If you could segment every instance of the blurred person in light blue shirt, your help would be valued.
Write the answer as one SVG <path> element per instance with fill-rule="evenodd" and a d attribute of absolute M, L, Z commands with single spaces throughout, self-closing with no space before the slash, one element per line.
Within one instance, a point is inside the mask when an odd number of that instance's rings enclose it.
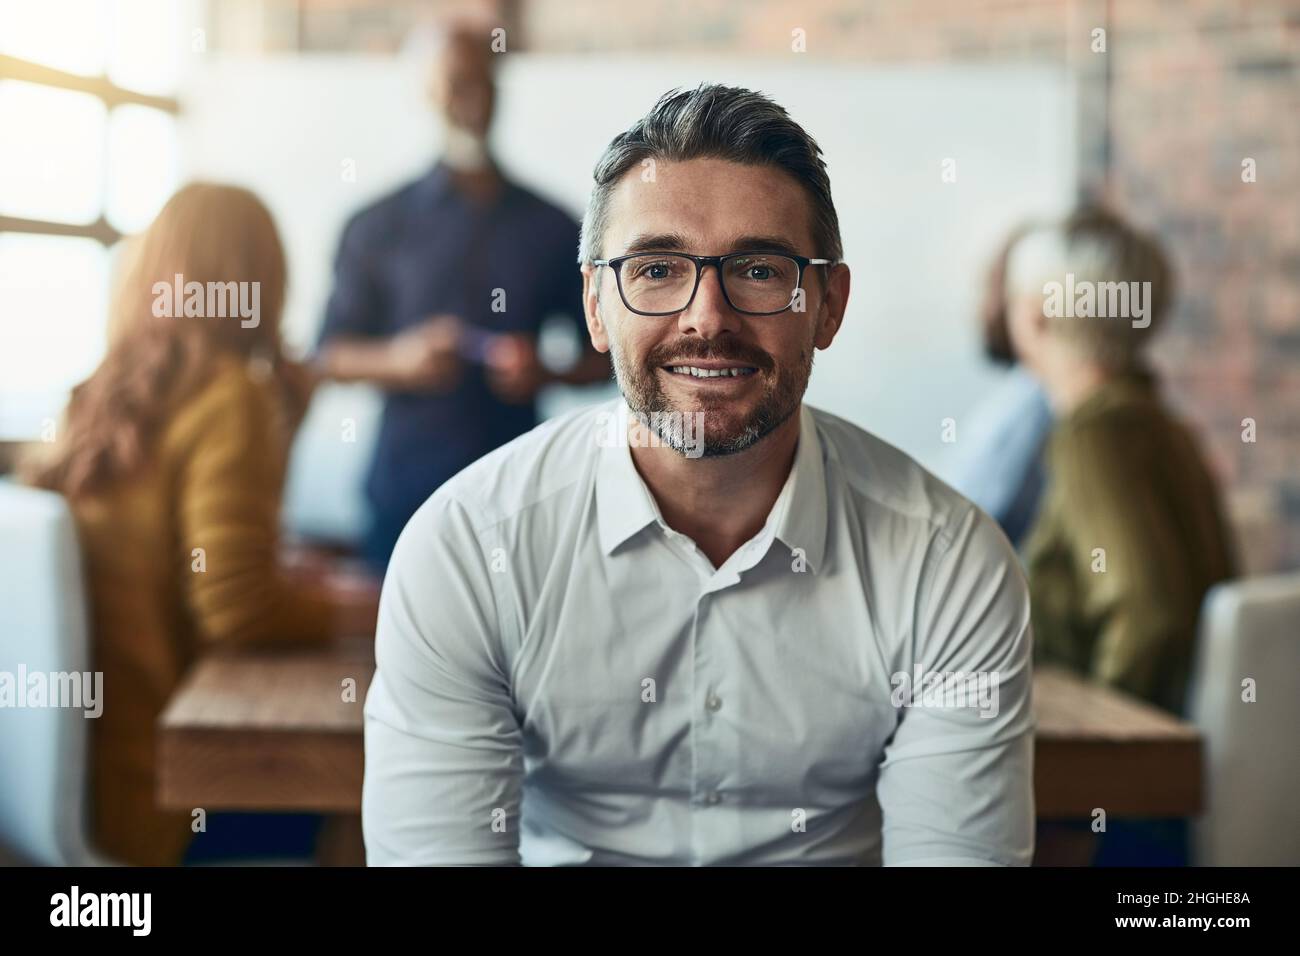
<path fill-rule="evenodd" d="M 1007 327 L 1005 280 L 1006 262 L 1015 244 L 1030 228 L 1027 223 L 1013 230 L 991 263 L 980 317 L 986 357 L 997 363 L 1011 366 L 993 390 L 981 400 L 963 423 L 961 437 L 941 466 L 945 479 L 999 523 L 1013 545 L 1019 546 L 1036 517 L 1045 477 L 1040 455 L 1054 418 L 1039 382 L 1014 360 Z"/>

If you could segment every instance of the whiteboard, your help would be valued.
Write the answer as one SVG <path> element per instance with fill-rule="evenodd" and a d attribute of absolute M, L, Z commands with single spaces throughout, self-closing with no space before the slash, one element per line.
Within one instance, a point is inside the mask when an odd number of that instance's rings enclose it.
<path fill-rule="evenodd" d="M 502 165 L 518 179 L 580 217 L 587 198 L 592 168 L 608 141 L 638 118 L 666 89 L 709 81 L 749 87 L 771 95 L 820 142 L 826 158 L 854 284 L 844 326 L 832 348 L 817 355 L 807 401 L 873 431 L 933 467 L 942 454 L 940 422 L 968 409 L 999 375 L 982 360 L 975 318 L 987 258 L 1009 228 L 1025 216 L 1063 211 L 1073 199 L 1075 172 L 1074 93 L 1065 70 L 1050 64 L 886 67 L 807 60 L 806 55 L 759 59 L 510 54 L 503 62 L 494 143 Z M 416 59 L 346 55 L 263 58 L 206 57 L 185 82 L 181 139 L 186 175 L 238 182 L 256 190 L 271 207 L 286 240 L 291 272 L 285 334 L 298 347 L 310 345 L 323 313 L 339 229 L 353 211 L 428 168 L 436 151 L 436 123 L 423 98 L 425 66 Z M 365 520 L 359 490 L 373 436 L 377 399 L 367 388 L 339 387 L 319 395 L 295 450 L 287 502 L 289 521 L 305 531 L 350 537 Z M 611 394 L 597 389 L 548 397 L 544 411 Z M 341 441 L 344 418 L 357 422 L 357 442 Z M 956 182 L 944 182 L 940 172 L 945 159 L 955 160 Z"/>

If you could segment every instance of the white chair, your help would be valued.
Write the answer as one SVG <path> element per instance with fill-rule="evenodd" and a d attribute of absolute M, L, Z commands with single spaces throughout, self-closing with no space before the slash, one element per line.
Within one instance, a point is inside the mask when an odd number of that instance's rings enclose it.
<path fill-rule="evenodd" d="M 91 671 L 81 560 L 73 519 L 64 500 L 57 494 L 0 482 L 0 670 L 16 682 L 23 668 L 28 675 Z M 0 842 L 28 862 L 43 865 L 98 865 L 106 862 L 91 849 L 87 834 L 87 766 L 89 721 L 81 708 L 0 706 Z"/>
<path fill-rule="evenodd" d="M 1189 693 L 1189 716 L 1205 736 L 1205 813 L 1195 827 L 1194 864 L 1208 866 L 1300 866 L 1300 754 L 1300 572 L 1231 582 L 1217 586 L 1208 594 L 1203 608 L 1198 655 Z M 1254 679 L 1256 699 L 1252 704 L 1242 701 L 1244 679 Z"/>

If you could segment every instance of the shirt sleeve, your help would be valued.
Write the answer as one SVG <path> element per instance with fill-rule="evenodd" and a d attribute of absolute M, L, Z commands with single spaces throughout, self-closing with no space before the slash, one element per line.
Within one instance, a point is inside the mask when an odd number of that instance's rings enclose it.
<path fill-rule="evenodd" d="M 877 791 L 882 813 L 883 864 L 888 865 L 1030 865 L 1034 834 L 1031 632 L 1027 586 L 1012 549 L 991 520 L 972 507 L 950 538 L 936 537 L 922 571 L 910 655 L 895 663 L 915 681 L 881 763 Z M 971 688 L 968 700 L 941 697 L 945 686 Z M 930 686 L 925 675 L 954 675 L 951 684 Z M 974 693 L 983 679 L 986 693 Z"/>
<path fill-rule="evenodd" d="M 360 219 L 353 219 L 344 229 L 335 258 L 334 269 L 334 284 L 318 339 L 318 347 L 332 338 L 340 336 L 375 337 L 383 334 L 386 303 L 375 265 L 375 250 L 369 247 Z"/>
<path fill-rule="evenodd" d="M 519 827 L 523 775 L 522 731 L 513 707 L 507 667 L 501 655 L 495 604 L 486 560 L 466 513 L 459 504 L 437 495 L 419 510 L 398 541 L 382 591 L 376 642 L 377 670 L 365 703 L 365 763 L 361 817 L 369 865 L 518 865 Z"/>

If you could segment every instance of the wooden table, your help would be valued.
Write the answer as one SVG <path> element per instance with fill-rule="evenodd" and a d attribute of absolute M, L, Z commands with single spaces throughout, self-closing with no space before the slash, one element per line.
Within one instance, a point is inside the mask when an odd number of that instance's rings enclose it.
<path fill-rule="evenodd" d="M 359 815 L 364 761 L 362 708 L 374 668 L 370 639 L 317 652 L 241 654 L 209 657 L 196 666 L 159 720 L 159 804 L 169 809 L 302 811 L 341 815 Z M 1034 707 L 1036 715 L 1035 786 L 1039 819 L 1086 818 L 1099 806 L 1112 816 L 1191 816 L 1201 810 L 1201 739 L 1194 727 L 1123 695 L 1084 682 L 1064 672 L 1040 668 L 1034 679 Z"/>

